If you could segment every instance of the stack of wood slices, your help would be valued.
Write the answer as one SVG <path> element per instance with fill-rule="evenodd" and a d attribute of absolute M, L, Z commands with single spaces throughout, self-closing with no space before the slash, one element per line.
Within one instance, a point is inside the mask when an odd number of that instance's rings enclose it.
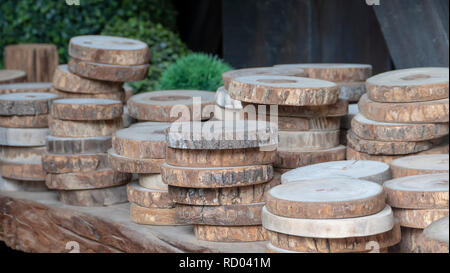
<path fill-rule="evenodd" d="M 439 173 L 435 174 L 426 174 L 402 177 L 384 182 L 384 188 L 386 192 L 388 204 L 393 207 L 395 217 L 401 226 L 402 234 L 402 239 L 400 244 L 392 250 L 396 252 L 407 253 L 416 253 L 425 251 L 420 249 L 420 239 L 424 229 L 433 222 L 449 215 L 449 173 Z M 447 230 L 447 239 L 448 237 L 448 228 Z"/>
<path fill-rule="evenodd" d="M 193 224 L 195 236 L 200 240 L 224 242 L 241 242 L 262 241 L 267 239 L 266 234 L 261 225 L 261 210 L 264 204 L 264 195 L 272 187 L 280 183 L 279 175 L 274 174 L 272 165 L 276 156 L 276 145 L 277 137 L 276 126 L 267 122 L 245 121 L 240 120 L 227 122 L 219 121 L 173 123 L 167 135 L 167 142 L 166 161 L 161 167 L 162 180 L 169 185 L 169 192 L 176 205 L 176 213 L 179 223 Z"/>
<path fill-rule="evenodd" d="M 129 182 L 131 175 L 118 172 L 111 169 L 108 162 L 107 151 L 111 146 L 111 135 L 117 130 L 122 128 L 122 117 L 123 106 L 121 101 L 105 99 L 79 99 L 60 99 L 53 102 L 49 121 L 50 135 L 47 139 L 47 152 L 42 159 L 44 168 L 47 172 L 46 183 L 49 188 L 58 190 L 60 199 L 63 203 L 81 206 L 105 206 L 127 201 L 125 188 L 124 184 Z"/>
<path fill-rule="evenodd" d="M 59 96 L 48 93 L 31 93 L 15 93 L 0 95 L 0 173 L 3 178 L 1 182 L 3 190 L 41 191 L 46 190 L 45 183 L 45 172 L 42 166 L 41 158 L 45 151 L 45 139 L 49 132 L 48 125 L 48 121 L 50 112 L 51 102 Z"/>
<path fill-rule="evenodd" d="M 391 207 L 385 204 L 385 196 L 382 186 L 376 183 L 348 177 L 327 177 L 329 178 L 314 179 L 282 184 L 271 189 L 266 196 L 266 204 L 262 212 L 262 219 L 263 227 L 269 231 L 269 241 L 266 252 L 329 253 L 362 252 L 387 252 L 387 248 L 397 244 L 401 240 L 400 227 L 394 223 L 394 216 Z"/>
<path fill-rule="evenodd" d="M 351 123 L 351 129 L 348 133 L 347 138 L 348 142 L 347 159 L 364 159 L 382 161 L 388 163 L 397 158 L 411 154 L 448 153 L 449 113 L 449 68 L 414 68 L 388 72 L 377 75 L 368 79 L 366 83 L 367 87 L 367 94 L 363 95 L 359 102 L 359 114 L 354 117 Z"/>

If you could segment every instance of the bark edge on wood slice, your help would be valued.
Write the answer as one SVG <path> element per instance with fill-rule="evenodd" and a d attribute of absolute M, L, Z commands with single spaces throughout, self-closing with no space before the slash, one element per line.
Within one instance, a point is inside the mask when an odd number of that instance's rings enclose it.
<path fill-rule="evenodd" d="M 65 154 L 67 155 L 45 153 L 42 157 L 42 165 L 45 170 L 49 173 L 59 174 L 66 173 L 71 173 L 90 172 L 109 167 L 107 154 Z"/>
<path fill-rule="evenodd" d="M 299 68 L 303 69 L 307 73 L 309 78 L 322 79 L 335 82 L 345 82 L 360 81 L 364 81 L 371 76 L 372 72 L 372 66 L 368 64 L 337 63 L 306 63 L 302 64 L 283 64 L 273 66 L 279 68 L 283 68 L 287 67 L 294 68 Z"/>
<path fill-rule="evenodd" d="M 45 145 L 45 141 L 46 137 L 49 133 L 49 128 L 8 128 L 0 127 L 0 145 L 9 146 L 31 147 L 32 146 L 41 146 Z"/>
<path fill-rule="evenodd" d="M 62 120 L 51 117 L 49 119 L 49 123 L 50 135 L 58 137 L 65 137 L 80 138 L 89 137 L 110 136 L 116 131 L 123 128 L 123 122 L 122 118 L 120 118 L 109 120 L 98 120 L 82 121 Z"/>
<path fill-rule="evenodd" d="M 426 155 L 410 156 L 399 158 L 394 160 L 390 163 L 393 178 L 408 176 L 425 174 L 442 173 L 449 173 L 449 154 L 433 154 L 431 155 Z"/>
<path fill-rule="evenodd" d="M 364 80 L 360 82 L 336 82 L 336 83 L 340 89 L 339 95 L 339 99 L 346 100 L 352 103 L 357 102 L 358 102 L 361 96 L 366 93 L 366 89 Z"/>
<path fill-rule="evenodd" d="M 108 152 L 108 157 L 111 167 L 112 168 L 118 171 L 126 173 L 134 173 L 143 174 L 156 173 L 160 173 L 160 166 L 164 163 L 165 159 L 138 159 L 126 157 L 118 154 L 111 148 Z"/>
<path fill-rule="evenodd" d="M 48 135 L 46 139 L 46 149 L 48 153 L 57 154 L 88 154 L 105 153 L 112 147 L 111 140 L 111 136 L 87 137 L 76 138 L 70 137 L 57 137 Z"/>
<path fill-rule="evenodd" d="M 161 174 L 139 174 L 139 179 L 138 177 L 139 185 L 141 186 L 148 189 L 167 191 L 168 191 L 168 185 L 164 183 L 162 179 Z"/>
<path fill-rule="evenodd" d="M 58 99 L 58 96 L 54 94 L 48 93 L 27 92 L 25 93 L 13 93 L 0 95 L 0 115 L 7 116 L 13 116 L 17 115 L 20 116 L 41 115 L 50 113 L 50 107 L 52 100 Z"/>
<path fill-rule="evenodd" d="M 279 149 L 287 149 L 292 150 L 292 149 L 315 150 L 324 150 L 339 146 L 339 140 L 340 130 L 335 130 L 331 131 L 278 131 L 279 141 L 278 145 Z"/>
<path fill-rule="evenodd" d="M 199 240 L 217 242 L 246 242 L 267 241 L 267 232 L 261 225 L 249 226 L 221 226 L 199 225 L 194 225 L 194 233 L 197 239 Z"/>
<path fill-rule="evenodd" d="M 176 211 L 175 208 L 147 208 L 131 203 L 130 206 L 130 217 L 132 221 L 138 224 L 149 225 L 159 225 L 163 226 L 176 225 L 183 225 L 178 222 L 176 215 Z"/>
<path fill-rule="evenodd" d="M 131 175 L 114 171 L 110 169 L 104 169 L 91 172 L 81 173 L 52 174 L 47 174 L 46 179 L 46 184 L 49 189 L 66 190 L 83 190 L 104 188 L 116 186 L 121 185 L 128 183 L 131 179 Z"/>
<path fill-rule="evenodd" d="M 93 207 L 104 206 L 108 206 L 127 202 L 126 187 L 125 185 L 121 186 L 111 187 L 98 189 L 78 190 L 64 190 L 58 192 L 59 198 L 61 202 L 68 205 L 79 206 Z"/>
<path fill-rule="evenodd" d="M 44 114 L 43 115 L 21 116 L 16 115 L 14 116 L 0 116 L 0 127 L 11 128 L 48 128 L 48 116 L 50 115 Z"/>
<path fill-rule="evenodd" d="M 423 254 L 424 253 L 449 253 L 449 216 L 435 222 L 430 225 L 424 230 L 421 238 L 419 241 L 419 246 Z"/>
<path fill-rule="evenodd" d="M 123 102 L 125 101 L 125 93 L 122 91 L 118 92 L 102 93 L 91 94 L 81 93 L 74 93 L 63 91 L 54 88 L 50 88 L 50 93 L 56 94 L 58 95 L 60 99 L 71 99 L 76 98 L 97 99 L 104 99 L 119 100 Z"/>
<path fill-rule="evenodd" d="M 0 84 L 0 94 L 19 93 L 31 92 L 35 93 L 44 92 L 49 92 L 52 86 L 52 82 L 32 82 L 28 83 L 16 83 L 4 84 Z"/>
<path fill-rule="evenodd" d="M 32 163 L 26 162 L 20 162 L 18 161 L 14 162 L 4 161 L 0 161 L 0 174 L 4 177 L 17 180 L 28 181 L 41 181 L 45 180 L 46 173 L 42 166 L 41 162 L 36 162 Z"/>
<path fill-rule="evenodd" d="M 62 99 L 56 100 L 52 103 L 51 110 L 52 117 L 63 120 L 77 120 L 81 121 L 102 120 L 109 120 L 118 118 L 122 116 L 123 110 L 123 106 L 122 102 L 117 100 L 101 99 L 89 99 L 79 98 L 77 99 Z"/>
<path fill-rule="evenodd" d="M 173 208 L 175 205 L 169 195 L 169 191 L 148 189 L 140 186 L 138 182 L 132 182 L 127 185 L 127 191 L 128 201 L 142 207 L 149 208 Z"/>
<path fill-rule="evenodd" d="M 298 149 L 288 149 L 278 148 L 277 152 L 277 156 L 276 160 L 273 165 L 276 168 L 284 168 L 288 169 L 292 168 L 296 168 L 308 165 L 331 161 L 336 161 L 345 160 L 346 156 L 346 148 L 344 145 L 340 145 L 329 149 L 321 150 L 315 150 L 309 151 Z"/>
<path fill-rule="evenodd" d="M 417 209 L 419 210 L 411 209 L 399 209 L 393 208 L 395 218 L 399 223 L 403 227 L 423 229 L 425 228 L 433 222 L 445 217 L 449 216 L 449 209 Z"/>

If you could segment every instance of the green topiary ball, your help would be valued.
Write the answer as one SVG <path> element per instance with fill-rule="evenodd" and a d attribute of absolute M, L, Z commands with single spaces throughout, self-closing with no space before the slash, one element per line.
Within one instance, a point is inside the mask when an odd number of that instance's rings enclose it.
<path fill-rule="evenodd" d="M 202 53 L 193 53 L 180 59 L 175 63 L 169 66 L 162 76 L 159 82 L 158 87 L 159 90 L 181 89 L 196 90 L 203 90 L 216 91 L 219 87 L 223 85 L 221 74 L 232 69 L 229 65 L 225 63 L 216 56 L 214 56 Z"/>

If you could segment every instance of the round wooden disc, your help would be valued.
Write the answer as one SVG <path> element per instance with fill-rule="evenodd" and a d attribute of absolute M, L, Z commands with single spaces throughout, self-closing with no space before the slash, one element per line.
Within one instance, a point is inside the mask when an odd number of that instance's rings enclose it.
<path fill-rule="evenodd" d="M 139 174 L 139 185 L 145 188 L 155 190 L 168 191 L 168 185 L 164 183 L 162 179 L 161 174 Z"/>
<path fill-rule="evenodd" d="M 56 100 L 52 103 L 51 110 L 52 117 L 63 120 L 78 120 L 82 121 L 99 120 L 109 120 L 118 118 L 122 116 L 123 110 L 123 106 L 122 102 L 117 100 L 101 99 L 90 99 L 78 98 L 76 99 L 64 99 Z"/>
<path fill-rule="evenodd" d="M 54 174 L 47 174 L 46 179 L 45 178 L 47 187 L 51 189 L 66 190 L 82 190 L 89 189 L 104 188 L 116 186 L 121 185 L 128 183 L 131 179 L 131 175 L 114 171 L 111 169 L 104 169 L 90 172 L 76 173 Z"/>
<path fill-rule="evenodd" d="M 130 203 L 130 217 L 132 221 L 138 224 L 149 225 L 167 226 L 172 225 L 184 225 L 180 224 L 176 216 L 176 212 L 175 208 L 148 208 L 142 207 L 136 204 Z"/>
<path fill-rule="evenodd" d="M 328 149 L 339 146 L 339 130 L 334 130 L 330 131 L 279 131 L 279 141 L 278 148 L 284 150 L 300 149 L 309 151 L 314 150 L 323 150 Z"/>
<path fill-rule="evenodd" d="M 430 141 L 387 141 L 369 140 L 363 139 L 359 137 L 350 129 L 347 133 L 347 145 L 353 149 L 357 151 L 373 155 L 404 155 L 416 153 L 427 150 L 431 149 L 433 145 Z"/>
<path fill-rule="evenodd" d="M 0 174 L 4 177 L 17 180 L 30 181 L 41 181 L 45 180 L 46 174 L 44 170 L 40 161 L 36 162 L 23 162 L 15 161 L 13 162 L 9 161 L 5 161 L 1 160 L 0 163 Z"/>
<path fill-rule="evenodd" d="M 312 219 L 292 218 L 284 217 L 273 214 L 263 207 L 262 212 L 262 224 L 265 229 L 285 234 L 296 236 L 318 238 L 325 238 L 329 239 L 336 238 L 344 238 L 369 236 L 383 233 L 393 229 L 394 225 L 394 218 L 392 210 L 388 205 L 383 210 L 375 214 L 367 216 L 341 219 Z"/>
<path fill-rule="evenodd" d="M 340 117 L 330 117 L 312 118 L 290 117 L 278 117 L 278 131 L 319 131 L 340 130 Z M 269 116 L 265 120 L 270 121 Z"/>
<path fill-rule="evenodd" d="M 106 153 L 110 149 L 112 145 L 110 136 L 90 137 L 79 138 L 67 137 L 61 137 L 47 136 L 46 141 L 46 148 L 48 153 L 55 154 L 89 154 Z"/>
<path fill-rule="evenodd" d="M 365 82 L 338 82 L 336 83 L 340 89 L 339 95 L 339 99 L 346 100 L 353 103 L 355 102 L 357 103 L 362 95 L 366 93 Z"/>
<path fill-rule="evenodd" d="M 322 150 L 304 151 L 300 149 L 288 149 L 278 148 L 276 160 L 273 165 L 277 168 L 284 168 L 291 169 L 324 162 L 333 161 L 345 160 L 346 156 L 346 146 L 341 145 L 328 149 Z"/>
<path fill-rule="evenodd" d="M 133 65 L 121 65 L 103 64 L 90 62 L 71 58 L 68 63 L 68 67 L 69 71 L 82 77 L 90 79 L 114 82 L 121 82 L 119 83 L 144 80 L 148 76 L 149 64 Z"/>
<path fill-rule="evenodd" d="M 399 209 L 393 208 L 395 218 L 402 227 L 407 227 L 411 228 L 424 229 L 433 222 L 438 220 L 444 217 L 449 216 L 449 208 L 443 209 Z"/>
<path fill-rule="evenodd" d="M 390 123 L 373 121 L 366 118 L 362 114 L 357 114 L 351 122 L 351 128 L 354 133 L 362 139 L 382 141 L 421 141 L 439 138 L 448 134 L 449 132 L 449 124 L 447 123 L 410 124 L 404 123 Z"/>
<path fill-rule="evenodd" d="M 246 76 L 262 75 L 285 76 L 303 77 L 307 77 L 307 75 L 303 69 L 295 67 L 292 68 L 288 67 L 257 67 L 255 68 L 248 68 L 233 70 L 226 72 L 222 73 L 222 78 L 224 85 L 224 87 L 228 89 L 231 81 L 236 78 Z"/>
<path fill-rule="evenodd" d="M 381 102 L 404 102 L 427 101 L 449 98 L 449 69 L 442 67 L 422 67 L 420 68 L 403 69 L 390 71 L 373 76 L 366 81 L 368 96 L 371 100 Z"/>
<path fill-rule="evenodd" d="M 365 252 L 370 250 L 376 246 L 379 250 L 398 244 L 401 239 L 401 230 L 400 225 L 395 225 L 393 229 L 386 232 L 370 236 L 356 237 L 332 239 L 320 238 L 314 238 L 295 236 L 271 231 L 267 231 L 269 240 L 272 245 L 279 248 L 292 251 L 308 253 L 346 253 Z"/>
<path fill-rule="evenodd" d="M 49 173 L 53 173 L 57 174 L 68 173 L 91 172 L 101 169 L 108 168 L 109 166 L 107 154 L 65 154 L 67 155 L 59 154 L 53 154 L 47 153 L 42 156 L 42 164 L 44 169 Z"/>
<path fill-rule="evenodd" d="M 59 97 L 55 94 L 45 93 L 36 93 L 30 92 L 28 93 L 16 93 L 0 95 L 0 115 L 9 116 L 20 115 L 18 116 L 35 115 L 39 115 L 46 114 L 50 113 L 50 109 L 51 101 Z"/>
<path fill-rule="evenodd" d="M 202 114 L 204 108 L 208 105 L 214 105 L 215 99 L 215 92 L 192 90 L 165 90 L 163 91 L 147 92 L 132 96 L 127 103 L 130 115 L 139 120 L 155 121 L 162 122 L 173 122 L 179 120 L 179 113 L 184 121 L 192 121 L 193 111 L 198 111 L 198 118 L 205 119 L 211 118 L 209 114 Z"/>
<path fill-rule="evenodd" d="M 326 81 L 308 78 L 281 76 L 273 76 L 268 75 L 264 76 L 247 76 L 235 78 L 230 82 L 228 90 L 231 98 L 247 102 L 262 104 L 291 105 L 292 106 L 312 106 L 333 104 L 337 102 L 339 93 L 339 89 L 336 84 Z"/>
<path fill-rule="evenodd" d="M 14 192 L 18 191 L 23 192 L 46 192 L 49 190 L 48 189 L 45 184 L 45 181 L 27 181 L 17 180 L 5 178 L 0 176 L 0 191 L 9 192 Z"/>
<path fill-rule="evenodd" d="M 358 104 L 360 113 L 368 119 L 381 122 L 406 123 L 426 123 L 449 122 L 449 98 L 437 100 L 422 102 L 394 103 L 382 103 L 373 101 L 368 98 L 366 93 L 361 98 Z"/>
<path fill-rule="evenodd" d="M 74 121 L 62 120 L 51 117 L 49 119 L 49 123 L 50 135 L 58 137 L 73 137 L 80 138 L 89 137 L 110 136 L 116 131 L 123 128 L 123 120 L 120 118 L 109 120 L 78 121 Z"/>
<path fill-rule="evenodd" d="M 160 166 L 164 163 L 165 159 L 140 159 L 132 158 L 124 156 L 118 154 L 111 148 L 108 152 L 108 158 L 112 169 L 122 172 L 127 173 L 147 174 L 150 173 L 160 173 Z"/>
<path fill-rule="evenodd" d="M 49 132 L 49 128 L 8 128 L 0 127 L 0 145 L 9 146 L 19 146 L 24 147 L 37 146 L 41 146 L 45 145 L 45 139 Z"/>
<path fill-rule="evenodd" d="M 239 149 L 265 147 L 272 147 L 278 143 L 278 133 L 276 124 L 260 121 L 248 121 L 239 120 L 235 121 L 221 121 L 193 122 L 187 122 L 173 123 L 169 129 L 167 134 L 166 141 L 168 147 L 182 149 Z"/>
<path fill-rule="evenodd" d="M 387 197 L 386 202 L 393 207 L 397 208 L 414 209 L 448 209 L 449 203 L 449 173 L 443 173 L 441 174 L 431 174 L 421 175 L 402 177 L 387 181 L 384 183 L 384 187 Z"/>
<path fill-rule="evenodd" d="M 24 81 L 26 78 L 26 74 L 24 71 L 18 70 L 10 70 L 0 69 L 0 84 L 10 83 L 20 81 Z"/>
<path fill-rule="evenodd" d="M 270 182 L 241 187 L 218 188 L 204 189 L 179 187 L 169 186 L 169 193 L 175 203 L 188 205 L 205 206 L 219 206 L 226 205 L 249 204 L 253 203 L 264 202 L 264 196 L 271 188 L 280 184 L 280 174 L 275 173 L 273 178 Z"/>
<path fill-rule="evenodd" d="M 268 182 L 273 178 L 273 169 L 271 165 L 257 165 L 249 166 L 229 167 L 207 168 L 197 168 L 172 166 L 165 163 L 161 165 L 161 174 L 164 182 L 171 186 L 185 187 L 190 188 L 218 188 L 231 187 L 246 186 Z"/>
<path fill-rule="evenodd" d="M 351 123 L 353 118 L 359 113 L 358 104 L 349 104 L 348 107 L 348 114 L 342 117 L 341 118 L 341 127 L 342 129 L 346 129 L 348 130 L 352 128 L 352 124 Z"/>
<path fill-rule="evenodd" d="M 371 76 L 372 72 L 372 66 L 367 64 L 336 63 L 307 63 L 303 64 L 291 64 L 277 65 L 274 67 L 284 67 L 299 68 L 304 69 L 310 78 L 321 79 L 336 82 L 345 82 L 360 81 L 364 81 Z"/>
<path fill-rule="evenodd" d="M 449 253 L 449 216 L 435 222 L 430 225 L 424 230 L 421 238 L 419 241 L 419 246 L 423 253 Z"/>
<path fill-rule="evenodd" d="M 76 206 L 95 207 L 108 206 L 127 202 L 126 190 L 126 186 L 125 185 L 121 186 L 111 187 L 98 189 L 78 190 L 63 190 L 58 192 L 59 200 L 63 203 L 69 205 Z"/>
<path fill-rule="evenodd" d="M 175 208 L 178 220 L 183 223 L 188 224 L 223 226 L 242 226 L 261 225 L 261 210 L 264 205 L 264 201 L 260 203 L 244 204 L 221 206 L 197 206 L 177 204 Z"/>
<path fill-rule="evenodd" d="M 332 177 L 328 178 L 306 180 L 294 183 L 288 183 L 280 185 L 271 189 L 266 196 L 266 204 L 267 210 L 276 215 L 287 217 L 311 219 L 330 219 L 360 217 L 378 213 L 385 208 L 385 195 L 381 186 L 372 182 L 345 177 Z"/>
<path fill-rule="evenodd" d="M 60 99 L 72 99 L 76 98 L 95 99 L 105 99 L 118 100 L 124 102 L 125 102 L 125 93 L 122 91 L 118 92 L 102 93 L 91 94 L 81 93 L 74 93 L 62 91 L 59 90 L 51 87 L 50 92 L 58 95 Z"/>
<path fill-rule="evenodd" d="M 194 233 L 197 239 L 199 240 L 217 242 L 248 242 L 267 241 L 267 233 L 265 229 L 260 225 L 250 226 L 222 226 L 200 225 L 194 225 Z"/>
<path fill-rule="evenodd" d="M 99 81 L 83 78 L 73 73 L 69 72 L 67 65 L 60 65 L 55 71 L 53 78 L 53 87 L 59 90 L 72 93 L 92 94 L 120 92 L 123 90 L 122 83 L 111 82 L 103 81 Z"/>
<path fill-rule="evenodd" d="M 375 161 L 367 161 L 363 160 L 359 161 L 355 160 L 347 160 L 343 161 L 326 162 L 307 166 L 306 166 L 292 170 L 282 175 L 282 184 L 315 179 L 323 179 L 331 177 L 353 178 L 363 180 L 371 181 L 380 184 L 390 179 L 391 179 L 390 166 L 384 163 Z"/>
<path fill-rule="evenodd" d="M 391 166 L 392 174 L 394 178 L 416 175 L 424 174 L 441 173 L 449 173 L 449 154 L 431 154 L 433 155 L 428 155 L 410 156 L 397 159 L 391 162 Z"/>
<path fill-rule="evenodd" d="M 0 146 L 0 160 L 5 161 L 23 163 L 29 163 L 40 164 L 42 155 L 46 154 L 45 153 L 45 147 L 30 147 L 10 146 Z"/>
<path fill-rule="evenodd" d="M 137 126 L 116 131 L 113 136 L 113 146 L 114 150 L 117 154 L 132 158 L 141 159 L 149 158 L 154 159 L 161 159 L 165 158 L 166 149 L 165 136 L 165 130 L 172 125 L 169 123 L 159 123 L 146 126 Z"/>
<path fill-rule="evenodd" d="M 48 82 L 28 82 L 24 83 L 18 83 L 4 84 L 0 84 L 0 94 L 18 93 L 29 92 L 49 92 L 50 89 L 52 85 L 52 83 Z"/>
<path fill-rule="evenodd" d="M 305 106 L 301 107 L 291 106 L 284 106 L 282 105 L 278 106 L 278 116 L 311 117 L 338 117 L 345 116 L 348 112 L 348 101 L 342 100 L 338 100 L 335 104 L 316 106 Z M 245 102 L 242 106 L 246 106 Z"/>
<path fill-rule="evenodd" d="M 167 148 L 166 153 L 166 160 L 167 164 L 175 166 L 192 167 L 231 167 L 253 165 L 262 165 L 271 164 L 275 161 L 276 151 L 262 151 L 257 148 L 239 149 L 215 150 L 193 150 L 181 149 Z"/>
<path fill-rule="evenodd" d="M 105 64 L 122 65 L 137 65 L 149 63 L 151 53 L 146 43 L 136 40 L 127 38 L 99 35 L 86 35 L 84 36 L 77 36 L 70 39 L 68 52 L 71 57 L 86 61 Z"/>
<path fill-rule="evenodd" d="M 127 185 L 127 191 L 128 201 L 142 207 L 151 208 L 173 208 L 175 205 L 172 200 L 167 190 L 166 191 L 162 190 L 158 190 L 148 189 L 141 186 L 136 182 L 132 182 Z"/>
<path fill-rule="evenodd" d="M 46 115 L 24 116 L 0 116 L 0 127 L 13 128 L 48 128 L 48 115 L 44 114 Z"/>

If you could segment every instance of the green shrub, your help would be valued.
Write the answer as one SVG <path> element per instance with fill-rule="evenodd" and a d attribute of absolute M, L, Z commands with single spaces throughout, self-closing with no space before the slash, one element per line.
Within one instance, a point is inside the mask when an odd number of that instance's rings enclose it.
<path fill-rule="evenodd" d="M 0 0 L 0 66 L 3 61 L 3 49 L 5 45 L 20 43 L 52 43 L 58 47 L 61 64 L 67 61 L 67 48 L 70 38 L 77 35 L 94 34 L 99 34 L 106 24 L 119 20 L 126 20 L 133 18 L 159 23 L 174 31 L 176 27 L 176 13 L 172 1 L 168 0 L 80 0 L 80 6 L 69 5 L 63 0 L 52 1 L 44 0 Z"/>
<path fill-rule="evenodd" d="M 193 53 L 180 59 L 175 63 L 169 66 L 162 76 L 159 82 L 158 87 L 159 90 L 179 89 L 191 89 L 215 91 L 222 85 L 223 85 L 221 76 L 223 72 L 231 70 L 231 67 L 217 57 L 202 53 Z"/>
<path fill-rule="evenodd" d="M 156 84 L 162 73 L 167 67 L 178 59 L 186 55 L 190 52 L 186 45 L 181 40 L 178 35 L 162 26 L 161 24 L 155 24 L 149 21 L 137 20 L 136 18 L 132 18 L 127 21 L 117 20 L 112 24 L 106 26 L 102 33 L 102 34 L 107 35 L 119 36 L 137 39 L 148 44 L 152 54 L 151 63 L 148 77 L 146 80 L 129 84 L 135 88 L 136 92 L 148 91 L 155 90 Z"/>

